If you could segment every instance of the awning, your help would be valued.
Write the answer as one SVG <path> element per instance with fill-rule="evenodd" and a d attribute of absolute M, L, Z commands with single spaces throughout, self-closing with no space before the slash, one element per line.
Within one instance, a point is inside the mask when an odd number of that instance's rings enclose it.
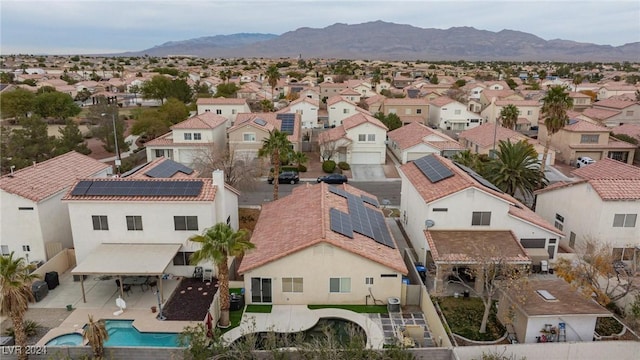
<path fill-rule="evenodd" d="M 119 275 L 160 275 L 164 274 L 166 268 L 172 263 L 173 259 L 180 248 L 182 244 L 100 244 L 77 266 L 70 272 L 75 275 L 92 275 L 96 274 Z"/>

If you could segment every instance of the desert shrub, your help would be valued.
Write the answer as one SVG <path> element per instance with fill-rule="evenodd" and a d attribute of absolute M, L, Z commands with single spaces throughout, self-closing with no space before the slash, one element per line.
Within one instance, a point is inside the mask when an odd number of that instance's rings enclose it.
<path fill-rule="evenodd" d="M 602 336 L 608 336 L 615 335 L 621 333 L 623 329 L 623 325 L 619 321 L 612 317 L 598 317 L 596 323 L 596 327 L 595 331 Z"/>
<path fill-rule="evenodd" d="M 304 165 L 300 164 L 297 169 L 298 172 L 307 172 L 307 167 Z"/>
<path fill-rule="evenodd" d="M 323 162 L 322 167 L 323 171 L 326 173 L 333 173 L 336 167 L 336 165 L 335 161 L 331 160 L 327 160 Z"/>
<path fill-rule="evenodd" d="M 25 320 L 23 325 L 25 330 L 25 332 L 28 337 L 31 336 L 36 335 L 37 331 L 40 326 L 40 324 L 34 321 L 30 320 Z M 5 330 L 5 335 L 13 337 L 14 335 L 14 331 L 13 327 L 10 327 Z"/>
<path fill-rule="evenodd" d="M 343 170 L 350 170 L 350 165 L 348 163 L 344 162 L 339 162 L 338 165 L 339 168 Z"/>

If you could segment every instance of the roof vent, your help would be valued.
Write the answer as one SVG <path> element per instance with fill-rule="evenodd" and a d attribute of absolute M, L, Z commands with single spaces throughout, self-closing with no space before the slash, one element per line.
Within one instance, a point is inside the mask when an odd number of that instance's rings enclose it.
<path fill-rule="evenodd" d="M 536 290 L 536 291 L 544 300 L 549 301 L 554 301 L 558 299 L 546 290 Z"/>

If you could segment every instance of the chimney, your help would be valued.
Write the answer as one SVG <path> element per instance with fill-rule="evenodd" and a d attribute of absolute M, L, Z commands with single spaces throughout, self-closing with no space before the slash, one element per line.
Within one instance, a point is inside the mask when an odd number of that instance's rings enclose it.
<path fill-rule="evenodd" d="M 215 197 L 216 224 L 217 223 L 221 222 L 226 223 L 227 216 L 227 211 L 225 201 L 225 189 L 224 174 L 223 170 L 215 169 L 212 174 L 213 184 L 217 187 Z"/>

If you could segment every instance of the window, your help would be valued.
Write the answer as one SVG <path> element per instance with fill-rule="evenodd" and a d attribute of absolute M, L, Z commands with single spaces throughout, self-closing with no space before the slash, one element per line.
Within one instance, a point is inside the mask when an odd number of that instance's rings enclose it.
<path fill-rule="evenodd" d="M 455 111 L 454 109 L 454 113 L 455 115 L 459 115 L 461 114 L 461 110 L 460 109 L 456 109 Z"/>
<path fill-rule="evenodd" d="M 363 142 L 366 141 L 366 134 L 359 134 L 358 136 L 358 140 L 359 142 Z"/>
<path fill-rule="evenodd" d="M 141 216 L 126 216 L 127 228 L 128 230 L 133 231 L 139 231 L 143 230 L 142 224 L 142 220 Z"/>
<path fill-rule="evenodd" d="M 448 210 L 448 208 L 433 208 L 433 210 L 431 211 L 436 212 L 447 212 Z"/>
<path fill-rule="evenodd" d="M 8 245 L 0 245 L 2 255 L 8 255 L 10 254 Z"/>
<path fill-rule="evenodd" d="M 368 134 L 367 137 L 367 141 L 371 142 L 375 142 L 375 134 Z"/>
<path fill-rule="evenodd" d="M 301 277 L 283 277 L 282 280 L 282 292 L 286 292 L 301 293 L 303 292 L 303 278 Z"/>
<path fill-rule="evenodd" d="M 398 275 L 396 274 L 382 274 L 379 276 L 384 277 L 398 277 Z"/>
<path fill-rule="evenodd" d="M 192 134 L 190 133 L 184 133 L 184 140 L 192 140 Z"/>
<path fill-rule="evenodd" d="M 183 266 L 191 264 L 190 263 L 190 258 L 193 253 L 194 252 L 177 252 L 173 259 L 173 265 Z"/>
<path fill-rule="evenodd" d="M 570 232 L 569 245 L 573 250 L 575 248 L 576 234 L 574 232 Z"/>
<path fill-rule="evenodd" d="M 22 248 L 23 251 L 26 252 L 30 251 L 30 245 L 23 245 Z"/>
<path fill-rule="evenodd" d="M 333 293 L 349 293 L 351 290 L 351 280 L 352 279 L 344 277 L 346 278 L 330 278 L 330 292 Z"/>
<path fill-rule="evenodd" d="M 222 114 L 222 110 L 220 109 L 216 109 L 216 114 L 221 115 Z"/>
<path fill-rule="evenodd" d="M 615 214 L 613 223 L 613 227 L 635 227 L 636 224 L 637 214 Z"/>
<path fill-rule="evenodd" d="M 201 140 L 201 133 L 194 133 L 193 135 L 193 139 L 196 140 Z"/>
<path fill-rule="evenodd" d="M 532 115 L 532 110 L 527 110 L 527 115 Z"/>
<path fill-rule="evenodd" d="M 473 212 L 472 215 L 472 225 L 482 225 L 486 226 L 490 225 L 491 213 L 492 212 Z"/>
<path fill-rule="evenodd" d="M 234 114 L 238 113 L 237 112 L 237 110 L 236 109 L 232 109 L 231 113 Z"/>
<path fill-rule="evenodd" d="M 343 114 L 348 114 L 349 113 L 349 109 L 343 109 Z"/>
<path fill-rule="evenodd" d="M 555 217 L 555 221 L 554 226 L 558 229 L 562 231 L 563 229 L 564 221 L 564 217 L 559 214 L 556 213 Z"/>
<path fill-rule="evenodd" d="M 422 109 L 416 109 L 416 114 L 421 114 L 422 113 Z"/>
<path fill-rule="evenodd" d="M 632 117 L 634 115 L 634 111 L 633 110 L 630 110 L 626 111 L 626 116 L 628 117 Z"/>
<path fill-rule="evenodd" d="M 103 215 L 93 215 L 92 218 L 93 226 L 93 230 L 109 230 L 107 216 Z"/>
<path fill-rule="evenodd" d="M 164 150 L 157 149 L 156 151 L 155 149 L 155 156 L 158 157 L 163 157 L 164 155 Z"/>
<path fill-rule="evenodd" d="M 32 207 L 18 207 L 18 210 L 21 211 L 30 210 L 34 210 L 34 208 Z"/>
<path fill-rule="evenodd" d="M 582 134 L 581 137 L 581 143 L 598 143 L 599 139 L 599 134 Z"/>
<path fill-rule="evenodd" d="M 244 133 L 243 136 L 243 141 L 246 142 L 255 142 L 256 140 L 256 138 L 255 133 Z"/>
<path fill-rule="evenodd" d="M 197 216 L 174 216 L 174 226 L 175 230 L 179 231 L 182 230 L 198 230 L 198 220 Z"/>
<path fill-rule="evenodd" d="M 368 285 L 373 285 L 373 281 L 374 281 L 373 277 L 366 277 L 365 280 L 365 284 Z"/>

